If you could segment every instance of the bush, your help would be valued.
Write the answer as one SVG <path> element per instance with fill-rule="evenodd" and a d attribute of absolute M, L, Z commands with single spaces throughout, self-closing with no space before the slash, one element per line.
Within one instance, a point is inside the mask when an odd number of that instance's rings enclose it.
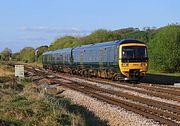
<path fill-rule="evenodd" d="M 66 114 L 61 114 L 63 115 L 57 116 L 57 122 L 63 126 L 71 126 L 71 121 L 72 119 L 70 115 Z"/>
<path fill-rule="evenodd" d="M 35 61 L 35 57 L 34 50 L 35 52 L 34 48 L 30 47 L 26 47 L 22 49 L 20 53 L 20 57 L 21 61 L 28 63 L 34 62 Z"/>

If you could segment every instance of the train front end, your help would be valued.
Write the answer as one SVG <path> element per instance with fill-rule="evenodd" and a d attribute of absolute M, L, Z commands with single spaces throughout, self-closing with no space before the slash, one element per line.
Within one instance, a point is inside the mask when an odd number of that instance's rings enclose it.
<path fill-rule="evenodd" d="M 127 43 L 121 44 L 119 48 L 119 65 L 120 71 L 123 76 L 124 80 L 138 80 L 144 76 L 145 76 L 148 69 L 148 61 L 147 48 L 145 44 L 141 42 L 129 42 Z"/>

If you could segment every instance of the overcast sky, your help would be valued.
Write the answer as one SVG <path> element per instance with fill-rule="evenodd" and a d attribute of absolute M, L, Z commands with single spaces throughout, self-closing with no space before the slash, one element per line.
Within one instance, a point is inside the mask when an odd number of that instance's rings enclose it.
<path fill-rule="evenodd" d="M 0 0 L 0 52 L 6 47 L 10 48 L 14 52 L 18 51 L 24 47 L 30 46 L 34 48 L 43 45 L 48 45 L 54 41 L 58 37 L 66 35 L 78 35 L 83 36 L 88 34 L 95 30 L 103 28 L 104 29 L 112 30 L 129 27 L 135 27 L 142 28 L 147 26 L 154 27 L 152 26 L 159 27 L 164 26 L 168 24 L 175 23 L 180 23 L 180 0 Z"/>

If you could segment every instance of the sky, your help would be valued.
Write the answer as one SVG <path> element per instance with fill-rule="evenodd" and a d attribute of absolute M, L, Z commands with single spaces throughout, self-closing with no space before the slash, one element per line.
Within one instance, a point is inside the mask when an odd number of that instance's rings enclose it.
<path fill-rule="evenodd" d="M 113 30 L 130 27 L 134 27 L 142 29 L 144 27 L 161 27 L 169 24 L 176 23 L 180 23 L 180 0 L 0 0 L 0 53 L 5 48 L 10 48 L 14 52 L 18 52 L 24 47 L 33 47 L 35 48 L 44 45 L 49 45 L 56 39 L 65 35 L 83 36 L 89 34 L 94 31 L 98 29 L 102 29 Z"/>

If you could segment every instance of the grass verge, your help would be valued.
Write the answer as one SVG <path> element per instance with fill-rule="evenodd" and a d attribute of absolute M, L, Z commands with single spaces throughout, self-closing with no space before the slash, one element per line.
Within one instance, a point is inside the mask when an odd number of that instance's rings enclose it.
<path fill-rule="evenodd" d="M 14 83 L 14 79 L 7 77 L 6 81 L 2 81 L 0 88 L 0 126 L 31 126 L 35 125 L 40 126 L 81 126 L 103 126 L 107 125 L 107 122 L 103 121 L 102 121 L 91 112 L 82 106 L 81 106 L 74 104 L 70 101 L 59 96 L 49 95 L 43 93 L 36 89 L 34 88 L 39 88 L 33 85 L 36 85 L 32 83 L 32 81 L 26 78 L 22 80 L 18 81 L 16 80 Z M 0 81 L 1 83 L 1 79 L 0 77 Z"/>

